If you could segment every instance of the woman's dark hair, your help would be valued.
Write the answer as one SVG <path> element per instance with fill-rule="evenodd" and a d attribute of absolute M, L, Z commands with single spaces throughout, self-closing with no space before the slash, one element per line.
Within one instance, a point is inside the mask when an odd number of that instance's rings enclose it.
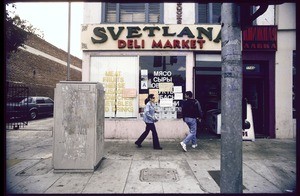
<path fill-rule="evenodd" d="M 150 100 L 151 99 L 154 97 L 154 94 L 149 94 L 147 98 L 145 99 L 144 103 L 147 104 Z"/>

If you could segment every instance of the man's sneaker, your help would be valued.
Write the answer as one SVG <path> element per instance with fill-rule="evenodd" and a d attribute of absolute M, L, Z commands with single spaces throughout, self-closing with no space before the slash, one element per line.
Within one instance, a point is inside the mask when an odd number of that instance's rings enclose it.
<path fill-rule="evenodd" d="M 195 144 L 191 146 L 193 147 L 191 148 L 195 148 L 199 145 Z"/>
<path fill-rule="evenodd" d="M 180 142 L 180 143 L 182 147 L 185 152 L 187 151 L 186 146 L 186 144 L 182 142 Z"/>

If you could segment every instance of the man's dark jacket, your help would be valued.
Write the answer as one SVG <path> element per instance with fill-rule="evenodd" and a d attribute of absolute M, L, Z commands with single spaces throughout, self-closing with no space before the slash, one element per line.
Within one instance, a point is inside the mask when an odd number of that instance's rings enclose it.
<path fill-rule="evenodd" d="M 199 101 L 195 99 L 188 99 L 184 101 L 183 100 L 182 109 L 182 117 L 198 118 L 202 118 L 203 116 L 203 114 Z"/>

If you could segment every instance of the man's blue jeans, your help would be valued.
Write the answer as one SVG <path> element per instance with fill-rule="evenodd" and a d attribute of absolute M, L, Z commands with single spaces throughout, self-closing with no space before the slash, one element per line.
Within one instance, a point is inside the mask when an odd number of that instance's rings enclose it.
<path fill-rule="evenodd" d="M 185 117 L 184 120 L 187 125 L 188 125 L 189 129 L 189 133 L 185 139 L 182 141 L 186 144 L 190 143 L 188 142 L 191 141 L 192 141 L 192 145 L 198 144 L 197 143 L 196 133 L 197 129 L 197 123 L 196 118 L 193 118 Z"/>

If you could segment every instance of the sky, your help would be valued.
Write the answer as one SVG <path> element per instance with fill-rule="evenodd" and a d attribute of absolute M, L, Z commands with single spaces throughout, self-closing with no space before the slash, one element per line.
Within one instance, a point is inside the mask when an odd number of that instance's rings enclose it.
<path fill-rule="evenodd" d="M 44 34 L 44 39 L 48 42 L 57 47 L 67 52 L 68 52 L 68 2 L 37 2 L 31 3 L 13 3 L 16 5 L 16 9 L 12 9 L 10 5 L 6 8 L 9 10 L 13 10 L 15 13 L 15 15 L 19 15 L 21 19 L 26 20 L 36 28 L 40 29 Z M 71 2 L 71 16 L 70 51 L 71 55 L 75 56 L 82 59 L 81 40 L 81 25 L 83 22 L 83 2 Z"/>

